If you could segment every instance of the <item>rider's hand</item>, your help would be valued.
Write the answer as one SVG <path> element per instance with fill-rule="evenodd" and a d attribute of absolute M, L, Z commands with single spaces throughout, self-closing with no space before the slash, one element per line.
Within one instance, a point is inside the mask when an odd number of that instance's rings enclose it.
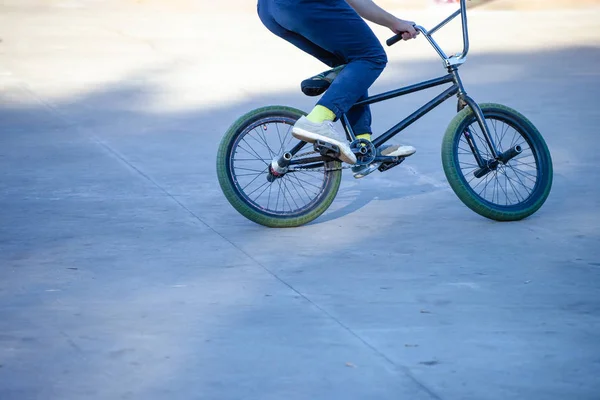
<path fill-rule="evenodd" d="M 398 18 L 389 28 L 396 34 L 402 33 L 402 37 L 404 41 L 416 38 L 419 33 L 414 27 L 415 22 L 402 20 Z"/>

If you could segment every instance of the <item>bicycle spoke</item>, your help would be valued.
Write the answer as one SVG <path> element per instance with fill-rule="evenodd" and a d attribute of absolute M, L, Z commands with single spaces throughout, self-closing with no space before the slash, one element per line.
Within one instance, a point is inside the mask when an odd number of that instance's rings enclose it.
<path fill-rule="evenodd" d="M 320 187 L 309 182 L 299 178 L 298 176 L 297 179 L 306 184 L 314 187 L 318 189 L 320 189 Z"/>
<path fill-rule="evenodd" d="M 283 192 L 283 196 L 284 200 L 287 204 L 289 208 L 289 211 L 292 212 L 292 207 L 288 199 L 287 200 L 286 189 L 287 189 L 286 182 L 282 179 L 279 180 L 282 182 Z M 285 209 L 284 210 L 285 212 Z"/>
<path fill-rule="evenodd" d="M 480 136 L 479 132 L 475 131 L 475 137 L 480 140 L 479 141 L 480 143 L 476 145 L 480 152 L 481 152 L 482 147 L 484 149 L 485 153 L 484 152 L 485 158 L 491 158 L 491 154 L 484 136 L 483 135 L 482 133 Z"/>
<path fill-rule="evenodd" d="M 507 192 L 508 190 L 508 180 L 506 174 L 502 174 L 504 175 L 504 182 L 506 190 Z M 508 205 L 509 199 L 509 197 L 507 193 L 506 196 L 506 200 L 505 205 Z M 503 168 L 502 167 L 501 172 L 503 172 Z"/>
<path fill-rule="evenodd" d="M 265 159 L 261 158 L 259 159 L 255 158 L 251 159 L 241 159 L 235 158 L 234 157 L 233 162 L 242 161 L 260 161 L 258 160 L 265 161 L 271 161 L 271 159 Z"/>
<path fill-rule="evenodd" d="M 259 170 L 247 168 L 237 167 L 236 169 L 247 171 L 258 172 L 256 173 L 260 174 L 265 172 L 265 170 Z"/>
<path fill-rule="evenodd" d="M 495 143 L 498 149 L 498 151 L 502 152 L 501 140 L 499 138 L 497 131 L 496 125 L 496 121 L 492 119 L 493 123 L 492 124 L 494 130 L 493 134 L 494 136 Z M 488 124 L 488 129 L 490 129 L 490 124 Z"/>
<path fill-rule="evenodd" d="M 479 178 L 479 182 L 473 187 L 473 191 L 474 190 L 478 187 L 483 183 L 484 185 L 484 190 L 488 183 L 489 175 L 490 174 L 486 174 L 483 178 Z M 480 193 L 481 195 L 481 192 Z"/>
<path fill-rule="evenodd" d="M 294 138 L 293 135 L 290 134 L 290 132 L 292 128 L 292 126 L 290 126 L 287 131 L 285 136 L 284 137 L 284 141 L 286 136 L 287 138 L 289 135 L 289 139 L 284 143 L 284 151 L 286 147 L 291 143 Z"/>
<path fill-rule="evenodd" d="M 536 178 L 538 177 L 536 176 L 535 176 L 513 168 L 514 172 L 520 174 L 521 177 L 530 181 L 531 181 L 534 185 L 537 180 L 537 179 L 530 178 L 533 176 Z"/>
<path fill-rule="evenodd" d="M 494 175 L 492 179 L 494 179 L 494 192 L 496 193 L 496 197 L 498 203 L 499 202 L 499 198 L 500 192 L 498 189 L 499 185 L 499 182 L 497 178 L 497 170 L 493 171 L 493 173 Z M 492 197 L 492 201 L 494 201 L 493 199 Z"/>
<path fill-rule="evenodd" d="M 292 178 L 296 179 L 296 180 L 301 188 L 305 193 L 310 203 L 310 196 L 306 190 L 304 186 L 297 177 L 293 174 L 289 176 L 290 181 Z"/>
<path fill-rule="evenodd" d="M 279 153 L 282 153 L 283 151 L 284 144 L 280 134 L 279 128 L 277 122 L 275 125 L 277 132 L 277 133 L 280 143 Z"/>
<path fill-rule="evenodd" d="M 255 152 L 252 152 L 248 150 L 241 146 L 239 143 L 237 147 L 245 151 L 249 154 L 255 156 L 257 160 L 261 160 L 264 164 L 268 166 L 269 164 L 268 162 L 264 161 L 264 159 L 259 155 Z M 244 139 L 241 140 L 248 144 Z"/>
<path fill-rule="evenodd" d="M 503 128 L 503 132 L 500 138 L 500 142 L 502 142 L 504 138 L 510 127 L 508 124 L 503 123 L 503 125 L 507 128 Z"/>
<path fill-rule="evenodd" d="M 506 179 L 507 179 L 511 186 L 515 195 L 519 201 L 523 201 L 525 200 L 524 196 L 521 200 L 519 197 L 520 192 L 516 189 L 512 182 L 512 179 L 508 178 L 508 174 L 506 172 L 506 168 L 503 166 L 502 170 L 504 174 Z"/>
<path fill-rule="evenodd" d="M 465 149 L 459 146 L 458 148 L 463 151 L 467 154 L 472 153 L 470 149 L 469 147 L 469 149 Z"/>
<path fill-rule="evenodd" d="M 269 185 L 269 193 L 267 201 L 267 209 L 269 209 L 270 202 L 271 196 L 272 188 L 273 184 Z"/>
<path fill-rule="evenodd" d="M 491 172 L 487 174 L 485 178 L 485 182 L 483 191 L 485 199 L 487 192 L 489 186 L 492 181 L 491 175 L 492 177 L 492 172 Z M 493 185 L 492 186 L 493 188 Z M 493 193 L 492 194 L 493 196 Z"/>
<path fill-rule="evenodd" d="M 473 188 L 473 190 L 477 189 L 477 185 L 478 186 L 482 183 L 483 183 L 483 188 L 479 193 L 480 197 L 483 192 L 483 198 L 487 197 L 486 196 L 489 177 L 489 175 L 487 175 L 482 179 L 480 180 L 478 184 Z"/>
<path fill-rule="evenodd" d="M 298 197 L 300 201 L 304 201 L 302 195 L 295 184 L 292 180 L 291 177 L 285 176 L 284 179 L 287 179 L 294 190 L 298 196 Z M 310 201 L 310 197 L 308 200 Z"/>
<path fill-rule="evenodd" d="M 533 179 L 530 177 L 537 178 L 537 174 L 533 174 L 519 169 L 515 169 L 515 171 L 527 176 L 531 178 L 528 179 Z M 534 181 L 536 180 L 535 178 Z"/>
<path fill-rule="evenodd" d="M 321 171 L 299 170 L 290 169 L 288 173 L 272 182 L 259 180 L 263 175 L 266 179 L 272 159 L 286 151 L 295 139 L 291 133 L 294 121 L 284 122 L 280 119 L 269 119 L 257 121 L 240 135 L 230 155 L 230 162 L 233 182 L 244 197 L 262 211 L 280 215 L 296 213 L 306 208 L 310 209 L 324 192 L 328 174 Z M 284 124 L 283 128 L 278 125 Z"/>
<path fill-rule="evenodd" d="M 278 210 L 279 198 L 280 198 L 281 190 L 281 180 L 278 180 L 278 191 L 276 203 L 275 208 L 275 210 Z"/>
<path fill-rule="evenodd" d="M 245 138 L 242 138 L 242 140 L 245 144 L 249 146 L 250 150 L 255 156 L 258 159 L 263 159 L 255 149 L 247 142 Z"/>
<path fill-rule="evenodd" d="M 295 178 L 298 182 L 298 183 L 307 194 L 310 198 L 310 195 L 309 195 L 306 187 L 302 184 L 302 180 L 295 174 L 290 175 Z M 315 195 L 319 192 L 315 192 L 311 194 L 314 195 Z M 320 189 L 321 189 L 321 187 L 317 188 Z M 311 189 L 309 188 L 308 188 L 309 190 Z"/>
<path fill-rule="evenodd" d="M 242 187 L 242 191 L 246 191 L 244 190 L 251 184 L 259 177 L 263 174 L 262 173 L 266 172 L 268 169 L 268 165 L 267 168 L 264 169 L 261 174 L 256 174 L 258 175 L 243 188 Z"/>
<path fill-rule="evenodd" d="M 516 144 L 515 142 L 514 146 L 520 146 L 522 150 L 523 148 L 523 146 L 527 144 L 526 141 L 522 140 L 524 141 L 519 141 L 519 139 L 517 139 Z"/>
<path fill-rule="evenodd" d="M 500 188 L 503 192 L 505 196 L 506 200 L 505 205 L 509 204 L 508 203 L 508 193 L 507 193 L 505 188 L 503 188 L 501 182 L 499 178 L 498 180 L 498 171 L 496 171 L 496 178 L 498 182 Z"/>
<path fill-rule="evenodd" d="M 263 141 L 262 137 L 261 137 L 259 132 L 257 132 L 260 139 L 260 140 L 255 137 L 254 136 L 249 134 L 245 136 L 248 136 L 253 139 L 259 144 L 265 148 L 266 148 L 269 153 L 269 154 L 272 158 L 274 155 L 274 154 L 269 146 L 267 142 Z M 252 131 L 257 131 L 257 128 L 256 128 Z"/>
<path fill-rule="evenodd" d="M 287 185 L 287 182 L 284 178 L 283 180 L 284 184 L 283 182 L 285 188 L 286 188 L 288 193 L 290 196 L 296 207 L 296 209 L 298 209 L 300 208 L 296 202 L 296 201 L 293 194 L 292 194 Z M 291 212 L 291 209 L 290 210 Z"/>
<path fill-rule="evenodd" d="M 524 155 L 520 155 L 524 153 L 522 152 L 521 154 L 511 159 L 511 161 L 519 161 L 524 160 L 530 157 L 534 158 L 532 159 L 534 160 L 531 161 L 536 162 L 535 158 L 532 154 Z"/>
<path fill-rule="evenodd" d="M 511 140 L 509 148 L 513 148 L 514 147 L 514 143 L 517 141 L 520 136 L 518 132 L 517 131 L 513 129 L 514 132 L 513 137 Z"/>
<path fill-rule="evenodd" d="M 511 169 L 507 169 L 512 172 L 514 178 L 510 180 L 516 184 L 515 189 L 518 193 L 522 195 L 524 199 L 529 197 L 532 192 L 532 189 L 527 186 L 520 180 L 519 176 L 514 173 Z"/>
<path fill-rule="evenodd" d="M 525 185 L 523 181 L 522 181 L 520 177 L 516 172 L 516 171 L 513 167 L 509 165 L 509 166 L 515 175 L 515 176 L 520 184 L 525 188 L 528 190 L 531 189 L 526 185 Z"/>
<path fill-rule="evenodd" d="M 266 137 L 264 132 L 257 128 L 255 128 L 259 136 L 267 147 L 269 151 L 271 157 L 272 157 L 276 156 L 275 152 L 270 149 L 272 148 L 268 145 L 268 141 Z"/>
<path fill-rule="evenodd" d="M 252 176 L 261 175 L 258 173 L 249 173 L 247 174 L 237 174 L 234 176 L 239 177 Z"/>
<path fill-rule="evenodd" d="M 518 160 L 516 160 L 516 163 L 520 165 L 527 166 L 533 169 L 536 169 L 537 163 L 535 161 L 528 163 L 523 162 Z M 513 159 L 512 159 L 511 162 L 515 160 Z"/>
<path fill-rule="evenodd" d="M 267 185 L 271 182 L 265 181 L 264 183 L 255 189 L 251 192 L 246 195 L 250 196 L 257 191 L 266 185 Z"/>
<path fill-rule="evenodd" d="M 469 186 L 473 180 L 477 179 L 481 179 L 482 178 L 477 178 L 474 174 L 473 176 L 468 182 Z"/>

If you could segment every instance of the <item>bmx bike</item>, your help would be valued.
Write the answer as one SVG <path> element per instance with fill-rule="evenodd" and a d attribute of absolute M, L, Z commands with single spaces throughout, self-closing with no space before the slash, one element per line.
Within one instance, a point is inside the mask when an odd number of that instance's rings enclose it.
<path fill-rule="evenodd" d="M 357 165 L 374 165 L 382 173 L 404 162 L 404 157 L 383 156 L 376 150 L 393 137 L 452 96 L 458 97 L 458 113 L 451 121 L 443 137 L 441 155 L 443 170 L 450 186 L 460 200 L 473 211 L 487 218 L 498 221 L 517 221 L 532 215 L 544 204 L 551 190 L 553 175 L 551 155 L 541 134 L 527 118 L 515 110 L 501 104 L 489 103 L 477 104 L 467 93 L 459 75 L 459 67 L 465 62 L 469 47 L 466 0 L 460 0 L 460 8 L 447 18 L 429 31 L 421 26 L 415 26 L 423 35 L 442 59 L 447 75 L 366 98 L 354 105 L 369 105 L 445 84 L 452 84 L 447 89 L 397 124 L 371 141 L 356 138 L 346 115 L 341 115 L 340 120 L 357 160 Z M 217 174 L 222 191 L 229 202 L 237 211 L 250 220 L 269 227 L 293 227 L 305 224 L 317 218 L 331 205 L 339 189 L 343 168 L 337 146 L 317 141 L 311 151 L 302 151 L 307 143 L 294 138 L 291 133 L 292 126 L 305 112 L 287 106 L 267 106 L 248 112 L 232 124 L 222 139 L 217 154 Z M 448 57 L 433 38 L 433 34 L 460 14 L 462 24 L 463 52 Z M 401 35 L 396 35 L 385 42 L 390 46 L 401 40 Z"/>

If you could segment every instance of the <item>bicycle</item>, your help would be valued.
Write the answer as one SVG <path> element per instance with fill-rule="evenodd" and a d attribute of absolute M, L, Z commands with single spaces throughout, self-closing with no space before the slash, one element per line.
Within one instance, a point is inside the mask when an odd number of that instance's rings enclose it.
<path fill-rule="evenodd" d="M 460 0 L 460 8 L 429 31 L 421 26 L 415 25 L 442 59 L 447 72 L 444 76 L 369 97 L 355 105 L 372 104 L 438 86 L 452 83 L 450 87 L 394 126 L 371 141 L 356 138 L 346 115 L 341 115 L 340 120 L 357 158 L 357 165 L 375 165 L 380 172 L 384 172 L 402 163 L 404 158 L 378 155 L 377 148 L 455 94 L 458 99 L 457 114 L 450 123 L 443 138 L 441 155 L 444 172 L 450 186 L 460 200 L 473 211 L 487 218 L 498 221 L 517 221 L 532 215 L 544 204 L 551 190 L 553 175 L 551 155 L 542 136 L 532 122 L 515 110 L 500 104 L 488 103 L 478 104 L 466 93 L 458 72 L 460 66 L 465 62 L 469 47 L 466 0 Z M 307 143 L 293 138 L 291 129 L 296 120 L 307 113 L 294 108 L 283 106 L 268 106 L 251 111 L 238 119 L 227 131 L 220 144 L 217 159 L 217 174 L 223 193 L 234 208 L 251 221 L 270 227 L 296 227 L 317 219 L 331 205 L 339 189 L 343 168 L 337 147 L 318 141 L 313 144 L 313 151 L 299 153 Z M 433 38 L 433 34 L 459 15 L 461 16 L 463 43 L 463 51 L 448 57 Z M 390 46 L 401 40 L 401 35 L 396 35 L 385 42 Z"/>

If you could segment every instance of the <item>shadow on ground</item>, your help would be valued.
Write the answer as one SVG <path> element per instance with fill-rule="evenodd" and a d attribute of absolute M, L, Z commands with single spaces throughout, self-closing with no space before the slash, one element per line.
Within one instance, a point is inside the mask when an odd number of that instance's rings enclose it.
<path fill-rule="evenodd" d="M 0 398 L 243 398 L 247 399 L 364 398 L 565 398 L 592 399 L 598 393 L 600 305 L 598 298 L 600 219 L 594 148 L 600 78 L 595 68 L 600 58 L 599 48 L 579 48 L 526 54 L 493 54 L 473 56 L 463 70 L 463 79 L 475 100 L 505 103 L 526 114 L 544 134 L 554 158 L 555 185 L 547 204 L 534 216 L 520 223 L 500 224 L 482 219 L 463 206 L 446 186 L 439 160 L 440 137 L 456 110 L 451 100 L 413 126 L 405 138 L 419 149 L 418 155 L 391 171 L 356 182 L 348 174 L 332 210 L 311 225 L 291 230 L 269 230 L 247 221 L 229 206 L 219 189 L 215 172 L 216 149 L 223 132 L 241 113 L 265 104 L 286 104 L 308 110 L 314 100 L 301 97 L 299 92 L 260 96 L 227 107 L 174 113 L 144 112 L 145 107 L 160 91 L 142 84 L 144 72 L 99 91 L 57 101 L 13 106 L 9 98 L 2 99 L 0 149 L 0 247 Z M 374 108 L 375 131 L 382 131 L 434 96 L 430 91 Z M 436 62 L 390 64 L 390 72 L 412 77 L 403 84 L 443 74 Z M 384 79 L 374 91 L 391 89 L 393 82 Z M 15 83 L 14 89 L 27 95 L 25 86 Z"/>

